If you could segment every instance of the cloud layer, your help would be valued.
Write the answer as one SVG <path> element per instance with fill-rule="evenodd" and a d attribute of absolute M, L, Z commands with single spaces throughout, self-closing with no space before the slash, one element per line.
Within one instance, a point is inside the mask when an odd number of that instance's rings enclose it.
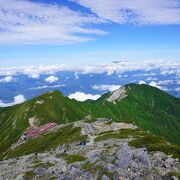
<path fill-rule="evenodd" d="M 161 74 L 161 75 L 165 76 L 171 74 L 173 74 L 180 78 L 180 62 L 166 61 L 158 60 L 156 61 L 152 61 L 136 62 L 126 61 L 122 61 L 111 63 L 107 63 L 95 65 L 80 65 L 82 66 L 76 65 L 78 66 L 63 65 L 39 66 L 35 67 L 31 66 L 24 67 L 0 67 L 0 75 L 3 76 L 11 76 L 21 74 L 27 75 L 30 77 L 39 77 L 40 74 L 51 74 L 51 75 L 61 71 L 74 71 L 79 74 L 100 74 L 105 73 L 108 75 L 110 75 L 114 73 L 119 74 L 130 71 L 135 71 L 139 70 L 148 71 L 154 69 L 159 69 Z M 153 76 L 153 74 L 143 74 L 143 76 L 147 76 L 149 75 Z"/>

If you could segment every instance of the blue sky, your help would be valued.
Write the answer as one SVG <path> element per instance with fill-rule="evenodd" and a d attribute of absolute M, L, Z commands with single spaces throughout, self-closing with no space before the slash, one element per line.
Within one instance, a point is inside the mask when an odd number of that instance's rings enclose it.
<path fill-rule="evenodd" d="M 34 1 L 20 0 L 2 0 L 0 3 L 0 66 L 15 66 L 59 64 L 93 64 L 123 60 L 136 61 L 152 60 L 156 61 L 158 59 L 167 60 L 180 61 L 180 0 L 149 0 L 145 1 L 139 0 L 129 1 L 131 0 L 123 1 L 111 0 L 107 1 L 99 0 L 71 0 L 67 1 L 63 0 L 38 0 Z"/>

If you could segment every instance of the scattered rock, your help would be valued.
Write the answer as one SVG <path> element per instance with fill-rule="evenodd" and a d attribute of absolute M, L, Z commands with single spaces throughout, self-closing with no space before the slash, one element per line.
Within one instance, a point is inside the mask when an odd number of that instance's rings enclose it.
<path fill-rule="evenodd" d="M 113 160 L 114 162 L 115 157 L 113 156 L 107 156 L 106 155 L 105 160 L 107 163 L 112 163 Z"/>
<path fill-rule="evenodd" d="M 102 180 L 110 180 L 110 178 L 105 175 L 103 175 L 102 178 Z"/>
<path fill-rule="evenodd" d="M 150 163 L 149 158 L 147 152 L 148 151 L 144 148 L 140 148 L 133 150 L 133 158 L 138 161 L 135 161 L 138 163 L 140 167 L 144 167 L 142 166 L 146 167 L 150 167 Z"/>
<path fill-rule="evenodd" d="M 171 179 L 172 180 L 179 180 L 176 176 L 172 176 Z"/>
<path fill-rule="evenodd" d="M 132 159 L 133 154 L 127 143 L 124 143 L 117 152 L 116 155 L 118 159 L 117 162 L 117 164 L 119 168 L 123 168 L 124 169 L 128 167 Z"/>
<path fill-rule="evenodd" d="M 47 173 L 45 168 L 36 168 L 34 171 L 35 174 L 38 175 L 43 175 Z"/>
<path fill-rule="evenodd" d="M 80 167 L 73 165 L 72 165 L 70 169 L 70 174 L 74 176 L 75 176 L 81 171 Z"/>
<path fill-rule="evenodd" d="M 83 128 L 83 129 L 86 134 L 90 134 L 88 135 L 94 136 L 94 131 L 91 125 L 90 124 L 86 124 Z"/>
<path fill-rule="evenodd" d="M 94 163 L 100 159 L 100 156 L 101 152 L 96 150 L 92 150 L 94 151 L 90 151 L 88 154 L 89 161 L 92 163 Z"/>
<path fill-rule="evenodd" d="M 114 173 L 117 169 L 117 167 L 115 165 L 108 163 L 106 166 L 107 171 L 111 173 Z"/>

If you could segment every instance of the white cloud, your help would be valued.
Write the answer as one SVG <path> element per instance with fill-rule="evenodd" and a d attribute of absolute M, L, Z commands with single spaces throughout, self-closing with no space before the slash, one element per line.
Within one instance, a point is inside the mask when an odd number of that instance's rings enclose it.
<path fill-rule="evenodd" d="M 117 23 L 124 24 L 124 23 L 147 24 L 180 24 L 180 1 L 178 0 L 126 0 L 122 1 L 118 0 L 106 0 L 108 1 L 100 0 L 70 0 L 76 2 L 85 7 L 89 9 L 99 17 L 103 19 Z"/>
<path fill-rule="evenodd" d="M 179 86 L 180 84 L 180 80 L 177 80 L 176 82 Z"/>
<path fill-rule="evenodd" d="M 23 103 L 25 101 L 25 97 L 22 95 L 18 95 L 14 97 L 14 103 L 17 104 Z"/>
<path fill-rule="evenodd" d="M 173 84 L 173 80 L 160 80 L 162 81 L 158 81 L 158 85 L 164 85 Z"/>
<path fill-rule="evenodd" d="M 180 88 L 178 87 L 176 88 L 175 89 L 176 92 L 180 92 Z"/>
<path fill-rule="evenodd" d="M 38 74 L 31 74 L 33 75 L 29 75 L 29 77 L 35 79 L 37 79 L 41 76 Z"/>
<path fill-rule="evenodd" d="M 0 101 L 0 107 L 6 107 L 11 106 L 22 103 L 26 100 L 24 96 L 22 95 L 18 95 L 14 97 L 14 101 L 9 103 L 6 103 L 1 100 Z"/>
<path fill-rule="evenodd" d="M 148 74 L 144 74 L 144 76 L 156 76 L 156 73 L 146 73 Z"/>
<path fill-rule="evenodd" d="M 122 86 L 118 85 L 95 85 L 91 87 L 93 88 L 92 89 L 96 90 L 105 91 L 114 91 Z"/>
<path fill-rule="evenodd" d="M 79 78 L 78 72 L 74 72 L 76 73 L 74 74 L 75 80 L 78 80 Z"/>
<path fill-rule="evenodd" d="M 160 75 L 165 75 L 163 76 L 175 74 L 177 77 L 180 77 L 180 68 L 175 66 L 173 66 L 170 68 L 166 67 L 162 68 L 160 73 L 162 74 Z"/>
<path fill-rule="evenodd" d="M 138 84 L 146 84 L 146 82 L 142 80 L 140 80 Z"/>
<path fill-rule="evenodd" d="M 158 79 L 155 77 L 149 77 L 145 80 L 152 81 L 156 81 Z"/>
<path fill-rule="evenodd" d="M 59 44 L 76 43 L 88 41 L 94 38 L 87 36 L 96 34 L 101 35 L 108 34 L 101 30 L 90 27 L 89 25 L 94 24 L 98 24 L 103 22 L 103 20 L 91 14 L 86 14 L 82 12 L 73 10 L 63 5 L 39 3 L 40 2 L 31 2 L 27 0 L 0 0 L 0 44 L 8 44 L 6 43 L 14 44 Z"/>
<path fill-rule="evenodd" d="M 13 77 L 11 76 L 7 76 L 5 77 L 1 79 L 0 78 L 0 82 L 7 83 L 12 82 L 13 81 Z"/>
<path fill-rule="evenodd" d="M 50 76 L 46 78 L 45 81 L 51 83 L 58 81 L 58 77 L 52 76 Z"/>
<path fill-rule="evenodd" d="M 52 89 L 66 86 L 64 85 L 55 85 L 51 86 L 43 85 L 45 86 L 41 86 L 29 88 L 31 90 L 35 90 L 46 89 L 51 88 Z"/>
<path fill-rule="evenodd" d="M 156 76 L 156 74 L 154 73 L 142 73 L 138 74 L 134 74 L 133 77 L 138 77 L 151 76 Z"/>
<path fill-rule="evenodd" d="M 149 84 L 149 85 L 157 88 L 162 90 L 163 88 L 160 86 L 159 86 L 157 82 L 153 81 L 152 80 Z"/>
<path fill-rule="evenodd" d="M 86 94 L 83 92 L 76 92 L 74 93 L 69 95 L 68 97 L 71 99 L 75 99 L 79 101 L 84 101 L 90 99 L 95 100 L 101 97 L 102 96 L 95 94 L 97 95 L 90 94 Z"/>

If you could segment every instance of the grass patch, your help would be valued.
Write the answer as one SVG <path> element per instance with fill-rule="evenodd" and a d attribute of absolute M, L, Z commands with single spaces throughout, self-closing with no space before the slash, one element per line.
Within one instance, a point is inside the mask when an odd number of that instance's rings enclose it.
<path fill-rule="evenodd" d="M 140 147 L 144 147 L 149 151 L 161 151 L 167 154 L 172 155 L 173 155 L 174 158 L 180 158 L 180 147 L 176 145 L 170 144 L 167 143 L 163 138 L 155 136 L 151 134 L 147 134 L 146 136 L 137 138 L 138 139 L 135 139 L 130 142 L 129 141 L 129 145 L 137 148 Z"/>
<path fill-rule="evenodd" d="M 92 119 L 94 118 L 90 119 L 84 120 L 85 123 L 92 123 L 96 121 L 96 119 Z"/>
<path fill-rule="evenodd" d="M 176 176 L 179 180 L 180 178 L 180 172 L 174 171 L 172 171 L 168 173 L 169 175 L 169 176 L 173 177 L 171 176 Z"/>
<path fill-rule="evenodd" d="M 40 160 L 35 156 L 33 159 L 33 164 L 37 164 L 43 162 Z"/>
<path fill-rule="evenodd" d="M 65 159 L 69 165 L 70 164 L 76 162 L 80 162 L 86 160 L 86 157 L 85 157 L 81 155 L 75 154 L 71 155 L 65 155 Z"/>
<path fill-rule="evenodd" d="M 42 152 L 49 151 L 49 150 L 57 148 L 59 145 L 71 143 L 79 141 L 83 139 L 87 139 L 87 136 L 85 135 L 81 135 L 81 128 L 77 127 L 75 127 L 71 124 L 62 128 L 55 132 L 50 132 L 44 135 L 42 135 L 36 138 L 28 140 L 27 142 L 19 146 L 12 151 L 10 151 L 7 157 L 7 158 L 11 158 L 18 157 L 24 155 L 31 154 L 29 153 Z"/>
<path fill-rule="evenodd" d="M 58 178 L 53 176 L 48 179 L 50 180 L 56 180 Z"/>
<path fill-rule="evenodd" d="M 112 153 L 115 148 L 116 145 L 112 146 L 109 146 L 105 148 L 104 148 L 102 152 L 104 153 L 102 154 L 107 154 Z"/>
<path fill-rule="evenodd" d="M 144 147 L 149 151 L 161 151 L 165 153 L 173 156 L 173 158 L 179 158 L 180 160 L 180 147 L 176 145 L 167 143 L 164 139 L 158 136 L 153 135 L 144 131 L 140 128 L 136 128 L 138 129 L 123 129 L 115 132 L 111 131 L 102 133 L 95 139 L 96 142 L 112 138 L 117 139 L 121 139 L 130 137 L 137 138 L 128 143 L 130 144 L 129 145 L 137 148 Z"/>
<path fill-rule="evenodd" d="M 48 168 L 56 165 L 52 164 L 54 163 L 47 162 L 47 163 L 40 162 L 36 164 L 32 167 L 36 168 L 39 167 L 44 168 Z"/>
<path fill-rule="evenodd" d="M 90 162 L 87 163 L 83 165 L 83 169 L 93 174 L 97 173 L 96 172 L 96 170 L 95 163 L 88 163 Z"/>
<path fill-rule="evenodd" d="M 107 125 L 111 125 L 112 123 L 112 121 L 108 121 L 104 124 Z"/>
<path fill-rule="evenodd" d="M 122 129 L 118 131 L 110 131 L 99 134 L 100 135 L 96 138 L 95 139 L 96 142 L 112 138 L 117 139 L 121 139 L 131 137 L 140 137 L 146 134 L 147 133 L 142 130 L 142 129 L 136 128 L 138 129 Z"/>
<path fill-rule="evenodd" d="M 97 180 L 101 180 L 103 175 L 105 175 L 109 177 L 110 179 L 114 179 L 112 178 L 113 174 L 104 169 L 103 167 L 98 165 L 97 167 L 95 164 L 96 163 L 87 163 L 83 166 L 83 170 L 84 169 L 89 172 L 93 174 L 98 176 Z"/>
<path fill-rule="evenodd" d="M 37 180 L 49 180 L 49 177 L 46 175 L 39 175 L 41 176 L 37 176 L 36 179 Z"/>
<path fill-rule="evenodd" d="M 23 178 L 26 180 L 32 180 L 34 176 L 34 175 L 33 171 L 28 171 L 24 174 Z"/>

